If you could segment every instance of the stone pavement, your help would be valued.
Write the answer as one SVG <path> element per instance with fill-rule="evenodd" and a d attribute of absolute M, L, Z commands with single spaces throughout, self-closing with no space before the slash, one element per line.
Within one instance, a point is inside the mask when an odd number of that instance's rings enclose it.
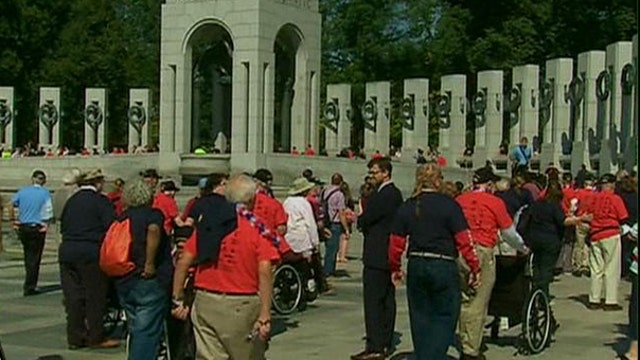
<path fill-rule="evenodd" d="M 124 359 L 124 350 L 94 351 L 84 350 L 72 352 L 66 350 L 65 331 L 65 314 L 61 303 L 62 296 L 59 290 L 33 297 L 23 298 L 21 289 L 23 278 L 23 271 L 20 248 L 13 234 L 5 231 L 5 244 L 7 249 L 0 257 L 0 339 L 8 360 L 33 360 L 42 355 L 60 354 L 67 360 L 91 359 L 96 360 Z M 361 301 L 361 264 L 355 259 L 342 267 L 347 276 L 332 280 L 337 290 L 336 295 L 320 298 L 304 312 L 274 319 L 274 337 L 267 357 L 272 360 L 325 359 L 336 360 L 348 359 L 350 354 L 357 352 L 363 347 L 364 328 Z M 554 309 L 561 326 L 557 334 L 557 340 L 544 353 L 532 358 L 539 359 L 614 359 L 616 349 L 622 347 L 623 331 L 627 322 L 626 311 L 609 313 L 587 310 L 584 305 L 589 279 L 577 279 L 570 276 L 562 276 L 552 287 L 552 291 L 556 296 Z M 395 360 L 405 359 L 404 354 L 412 349 L 408 320 L 405 292 L 402 287 L 397 293 L 398 307 L 397 323 L 398 343 Z M 56 242 L 53 236 L 49 236 L 41 272 L 40 285 L 56 286 L 59 280 L 56 259 Z M 504 333 L 504 339 L 496 344 L 488 344 L 487 358 L 492 360 L 511 359 L 514 354 L 514 348 L 507 339 L 518 334 L 520 329 L 514 328 Z M 356 255 L 360 254 L 361 238 L 355 235 L 351 245 L 351 254 Z M 629 283 L 621 283 L 621 299 L 626 308 L 626 297 L 630 292 Z"/>

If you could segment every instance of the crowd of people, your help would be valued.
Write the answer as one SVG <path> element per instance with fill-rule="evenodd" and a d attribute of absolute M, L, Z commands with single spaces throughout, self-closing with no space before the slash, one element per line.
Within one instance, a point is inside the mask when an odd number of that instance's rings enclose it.
<path fill-rule="evenodd" d="M 104 194 L 105 177 L 100 170 L 71 171 L 53 200 L 44 187 L 47 176 L 41 171 L 33 172 L 33 185 L 19 190 L 11 201 L 19 214 L 11 213 L 25 250 L 25 297 L 37 294 L 38 267 L 49 221 L 59 219 L 62 239 L 59 251 L 60 272 L 67 318 L 67 340 L 69 349 L 118 347 L 120 342 L 105 337 L 101 321 L 108 302 L 115 298 L 127 313 L 130 359 L 155 359 L 167 321 L 173 351 L 190 348 L 195 359 L 264 359 L 271 328 L 271 299 L 274 267 L 289 262 L 324 295 L 336 293 L 328 280 L 336 274 L 337 263 L 349 261 L 346 245 L 356 229 L 363 233 L 363 291 L 366 343 L 363 351 L 350 357 L 354 360 L 384 360 L 392 353 L 396 314 L 395 289 L 406 280 L 412 338 L 416 359 L 445 359 L 449 347 L 457 343 L 463 359 L 484 359 L 482 343 L 488 308 L 496 278 L 496 254 L 510 252 L 515 256 L 533 255 L 533 285 L 552 297 L 549 286 L 558 271 L 591 278 L 589 310 L 620 311 L 618 285 L 622 277 L 632 278 L 629 336 L 633 342 L 625 358 L 637 360 L 637 173 L 604 174 L 597 178 L 585 169 L 574 178 L 551 167 L 543 174 L 532 174 L 525 165 L 517 167 L 510 179 L 497 176 L 490 167 L 477 168 L 470 183 L 445 181 L 438 163 L 430 161 L 417 167 L 414 190 L 406 201 L 392 180 L 393 162 L 385 156 L 371 159 L 357 202 L 341 174 L 335 173 L 326 185 L 307 169 L 291 185 L 283 203 L 272 192 L 273 174 L 267 169 L 240 175 L 213 174 L 198 181 L 199 192 L 180 213 L 175 196 L 180 189 L 174 181 L 161 178 L 153 168 L 142 172 L 140 178 L 126 181 L 117 178 L 114 191 Z M 100 267 L 100 248 L 115 225 L 126 221 L 131 231 L 130 259 L 133 270 L 116 278 L 108 278 Z M 405 273 L 401 264 L 404 252 L 408 260 Z M 553 330 L 560 326 L 553 317 Z M 183 339 L 192 338 L 190 347 Z"/>
<path fill-rule="evenodd" d="M 0 147 L 0 156 L 4 159 L 12 158 L 35 157 L 43 157 L 50 158 L 57 157 L 80 156 L 95 156 L 111 154 L 111 155 L 132 154 L 138 154 L 158 152 L 158 146 L 148 145 L 141 146 L 135 145 L 129 150 L 125 147 L 116 146 L 110 149 L 112 150 L 97 148 L 97 147 L 90 149 L 85 147 L 74 149 L 66 146 L 50 147 L 42 146 L 38 147 L 29 142 L 23 146 L 14 148 L 4 147 Z"/>

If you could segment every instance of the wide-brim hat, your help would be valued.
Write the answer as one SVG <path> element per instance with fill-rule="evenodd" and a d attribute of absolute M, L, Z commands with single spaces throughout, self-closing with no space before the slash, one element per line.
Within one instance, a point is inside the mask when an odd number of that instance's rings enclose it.
<path fill-rule="evenodd" d="M 312 182 L 311 182 L 305 178 L 299 178 L 295 180 L 294 181 L 288 191 L 288 195 L 297 195 L 306 191 L 310 190 L 316 186 L 317 185 Z"/>
<path fill-rule="evenodd" d="M 100 169 L 94 169 L 85 173 L 80 176 L 80 180 L 85 181 L 97 180 L 104 179 L 104 175 Z"/>

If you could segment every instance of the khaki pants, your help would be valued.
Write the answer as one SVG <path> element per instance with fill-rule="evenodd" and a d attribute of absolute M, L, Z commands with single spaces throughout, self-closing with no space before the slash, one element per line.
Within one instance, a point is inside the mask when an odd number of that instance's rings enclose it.
<path fill-rule="evenodd" d="M 480 263 L 481 270 L 480 285 L 472 296 L 467 293 L 463 293 L 462 298 L 462 303 L 459 321 L 459 335 L 463 353 L 472 356 L 478 356 L 480 353 L 484 330 L 484 324 L 488 309 L 490 299 L 496 276 L 495 269 L 496 269 L 494 253 L 494 249 L 476 245 L 476 250 Z"/>
<path fill-rule="evenodd" d="M 589 269 L 588 259 L 589 253 L 589 248 L 586 243 L 587 237 L 589 233 L 590 228 L 588 224 L 582 224 L 575 227 L 576 234 L 576 238 L 575 243 L 573 249 L 572 259 L 573 271 L 581 271 Z"/>
<path fill-rule="evenodd" d="M 591 274 L 591 287 L 589 297 L 589 303 L 599 304 L 602 298 L 603 284 L 604 286 L 604 292 L 605 304 L 613 305 L 618 303 L 618 287 L 620 278 L 621 266 L 621 239 L 619 234 L 611 237 L 592 243 L 589 255 L 589 267 Z"/>
<path fill-rule="evenodd" d="M 191 316 L 196 344 L 196 359 L 203 360 L 249 360 L 256 357 L 254 343 L 249 337 L 260 311 L 260 300 L 258 296 L 238 296 L 215 294 L 197 290 Z"/>

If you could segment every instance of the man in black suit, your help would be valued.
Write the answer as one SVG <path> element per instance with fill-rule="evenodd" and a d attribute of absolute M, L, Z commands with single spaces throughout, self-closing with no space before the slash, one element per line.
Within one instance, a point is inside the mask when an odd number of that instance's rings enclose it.
<path fill-rule="evenodd" d="M 352 360 L 383 360 L 392 345 L 396 313 L 395 288 L 391 281 L 391 276 L 388 259 L 389 238 L 392 224 L 396 211 L 403 201 L 401 193 L 391 180 L 392 170 L 392 165 L 389 158 L 378 158 L 370 161 L 368 165 L 370 177 L 377 188 L 369 197 L 364 211 L 358 219 L 358 226 L 364 234 L 363 265 L 363 286 L 366 340 L 366 347 L 364 351 L 351 357 Z"/>

